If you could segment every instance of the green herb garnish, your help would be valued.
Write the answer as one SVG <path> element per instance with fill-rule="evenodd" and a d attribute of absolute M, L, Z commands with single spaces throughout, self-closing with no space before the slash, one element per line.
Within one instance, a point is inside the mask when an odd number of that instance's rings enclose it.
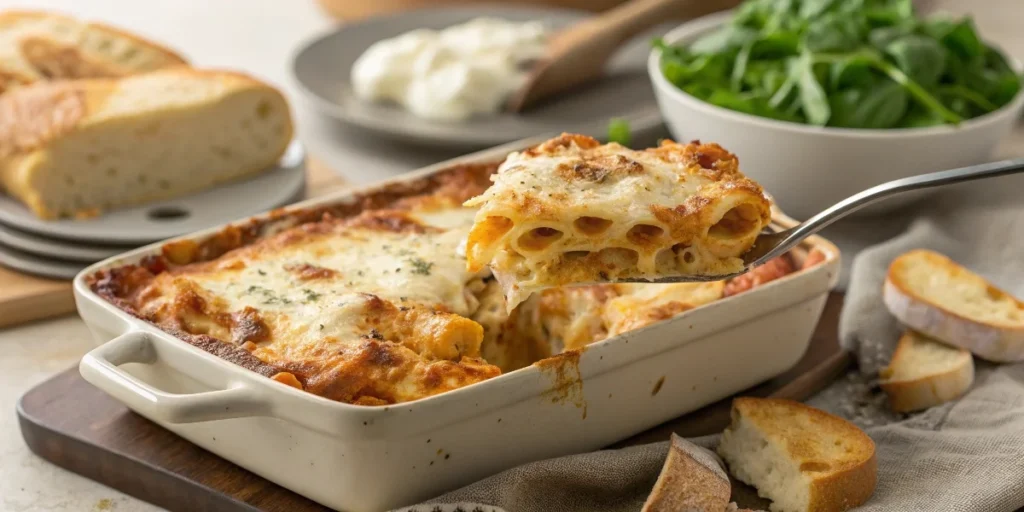
<path fill-rule="evenodd" d="M 412 273 L 416 274 L 429 276 L 434 263 L 430 263 L 418 257 L 413 257 L 409 261 L 413 268 Z"/>
<path fill-rule="evenodd" d="M 941 15 L 918 18 L 909 0 L 746 0 L 727 24 L 687 46 L 670 46 L 657 39 L 653 44 L 662 50 L 661 68 L 665 78 L 687 93 L 714 105 L 762 117 L 821 126 L 878 129 L 955 124 L 993 111 L 1009 103 L 1021 89 L 1021 78 L 999 50 L 982 42 L 970 17 L 955 19 Z"/>
<path fill-rule="evenodd" d="M 607 138 L 609 142 L 614 142 L 626 147 L 630 147 L 632 140 L 632 134 L 630 126 L 626 120 L 619 118 L 614 118 L 609 121 Z"/>
<path fill-rule="evenodd" d="M 246 288 L 246 293 L 251 294 L 258 294 L 263 296 L 263 304 L 271 305 L 274 304 L 291 304 L 292 301 L 286 297 L 278 296 L 270 289 L 257 285 L 253 285 Z"/>

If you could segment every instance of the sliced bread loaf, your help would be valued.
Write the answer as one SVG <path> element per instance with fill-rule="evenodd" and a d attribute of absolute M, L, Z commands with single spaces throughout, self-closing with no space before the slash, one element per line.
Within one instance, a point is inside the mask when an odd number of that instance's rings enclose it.
<path fill-rule="evenodd" d="M 730 503 L 731 485 L 722 463 L 714 453 L 691 443 L 672 433 L 669 452 L 662 470 L 650 494 L 643 507 L 641 512 L 725 512 Z"/>
<path fill-rule="evenodd" d="M 772 500 L 770 510 L 774 512 L 838 512 L 861 505 L 869 499 L 875 488 L 877 467 L 874 442 L 856 426 L 838 417 L 797 402 L 781 399 L 738 398 L 733 401 L 731 425 L 724 431 L 718 450 L 736 478 L 757 488 L 759 495 Z"/>
<path fill-rule="evenodd" d="M 969 351 L 938 342 L 912 331 L 907 331 L 900 339 L 889 366 L 880 371 L 880 385 L 889 397 L 890 407 L 896 412 L 906 412 L 924 409 L 958 398 L 970 388 L 974 378 L 974 369 L 973 358 Z"/>
<path fill-rule="evenodd" d="M 996 362 L 1024 361 L 1024 303 L 941 254 L 925 250 L 914 250 L 900 256 L 891 263 L 884 286 L 883 299 L 891 313 L 903 324 L 934 339 L 969 350 L 977 356 Z"/>
<path fill-rule="evenodd" d="M 175 197 L 267 170 L 282 156 L 292 137 L 292 123 L 288 105 L 278 90 L 240 73 L 175 68 L 118 79 L 96 79 L 41 83 L 0 95 L 0 184 L 41 218 L 87 217 L 112 208 Z"/>
<path fill-rule="evenodd" d="M 160 69 L 165 67 L 185 65 L 185 60 L 171 50 L 132 34 L 97 23 L 83 22 L 71 17 L 47 12 L 11 10 L 0 13 L 0 93 L 18 86 L 46 80 L 107 77 L 117 77 Z"/>

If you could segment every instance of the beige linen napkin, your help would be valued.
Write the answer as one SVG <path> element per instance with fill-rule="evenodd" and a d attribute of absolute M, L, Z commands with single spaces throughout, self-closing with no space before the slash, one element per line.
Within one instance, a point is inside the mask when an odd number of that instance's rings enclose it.
<path fill-rule="evenodd" d="M 607 450 L 552 459 L 526 464 L 498 474 L 420 505 L 401 509 L 395 512 L 638 512 L 655 482 L 667 455 L 669 446 L 668 441 L 616 450 Z M 694 446 L 713 447 L 718 436 L 710 436 L 691 440 Z"/>

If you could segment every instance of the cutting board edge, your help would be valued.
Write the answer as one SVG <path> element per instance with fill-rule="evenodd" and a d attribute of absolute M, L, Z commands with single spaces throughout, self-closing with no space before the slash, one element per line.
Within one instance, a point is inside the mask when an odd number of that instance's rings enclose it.
<path fill-rule="evenodd" d="M 0 300 L 0 328 L 13 326 L 72 313 L 76 310 L 75 302 L 72 290 L 72 283 L 68 282 L 55 283 L 52 289 L 36 293 L 9 296 L 4 300 Z"/>
<path fill-rule="evenodd" d="M 199 483 L 123 452 L 114 452 L 75 436 L 49 427 L 26 410 L 24 403 L 40 386 L 36 386 L 19 398 L 16 404 L 16 411 L 22 437 L 30 451 L 45 460 L 64 469 L 95 481 L 146 502 L 172 511 L 182 506 L 181 499 L 190 492 L 211 496 L 208 489 Z M 221 493 L 213 493 L 213 499 L 218 502 L 211 507 L 189 508 L 190 511 L 201 512 L 208 510 L 214 512 L 230 509 L 239 512 L 260 512 L 258 508 Z M 162 485 L 147 484 L 147 478 L 151 483 L 157 476 Z M 78 455 L 69 457 L 63 453 L 74 453 Z M 79 451 L 65 450 L 66 446 Z M 173 484 L 167 486 L 168 478 Z"/>

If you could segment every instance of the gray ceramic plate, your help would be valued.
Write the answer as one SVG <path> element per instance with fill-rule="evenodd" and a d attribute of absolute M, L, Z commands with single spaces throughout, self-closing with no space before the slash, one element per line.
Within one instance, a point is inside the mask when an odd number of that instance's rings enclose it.
<path fill-rule="evenodd" d="M 72 262 L 41 257 L 16 250 L 0 244 L 0 265 L 7 267 L 16 271 L 44 277 L 59 279 L 72 279 L 83 269 L 87 267 L 88 263 Z"/>
<path fill-rule="evenodd" d="M 24 252 L 37 256 L 78 262 L 93 263 L 135 248 L 137 245 L 108 246 L 91 244 L 83 242 L 48 238 L 17 230 L 8 226 L 0 224 L 0 244 Z"/>
<path fill-rule="evenodd" d="M 106 244 L 139 245 L 196 231 L 246 217 L 290 203 L 301 196 L 305 182 L 305 153 L 301 143 L 294 141 L 276 167 L 271 171 L 241 182 L 224 185 L 185 197 L 130 208 L 114 210 L 92 219 L 47 221 L 37 218 L 21 203 L 7 196 L 0 196 L 0 222 L 16 229 L 50 238 Z"/>
<path fill-rule="evenodd" d="M 609 63 L 608 76 L 598 83 L 554 99 L 523 114 L 504 114 L 477 117 L 459 122 L 442 122 L 418 118 L 395 105 L 364 102 L 356 98 L 350 85 L 350 70 L 357 57 L 374 42 L 418 28 L 440 29 L 482 16 L 491 16 L 514 21 L 543 20 L 552 28 L 563 27 L 588 16 L 581 11 L 517 6 L 482 6 L 478 7 L 450 7 L 414 10 L 348 24 L 307 44 L 294 57 L 293 70 L 298 86 L 320 111 L 347 124 L 405 141 L 464 149 L 497 145 L 519 139 L 569 131 L 601 136 L 605 134 L 608 120 L 614 117 L 626 118 L 637 131 L 660 125 L 660 115 L 645 68 L 651 37 L 666 31 L 670 26 L 661 27 L 628 43 Z"/>

